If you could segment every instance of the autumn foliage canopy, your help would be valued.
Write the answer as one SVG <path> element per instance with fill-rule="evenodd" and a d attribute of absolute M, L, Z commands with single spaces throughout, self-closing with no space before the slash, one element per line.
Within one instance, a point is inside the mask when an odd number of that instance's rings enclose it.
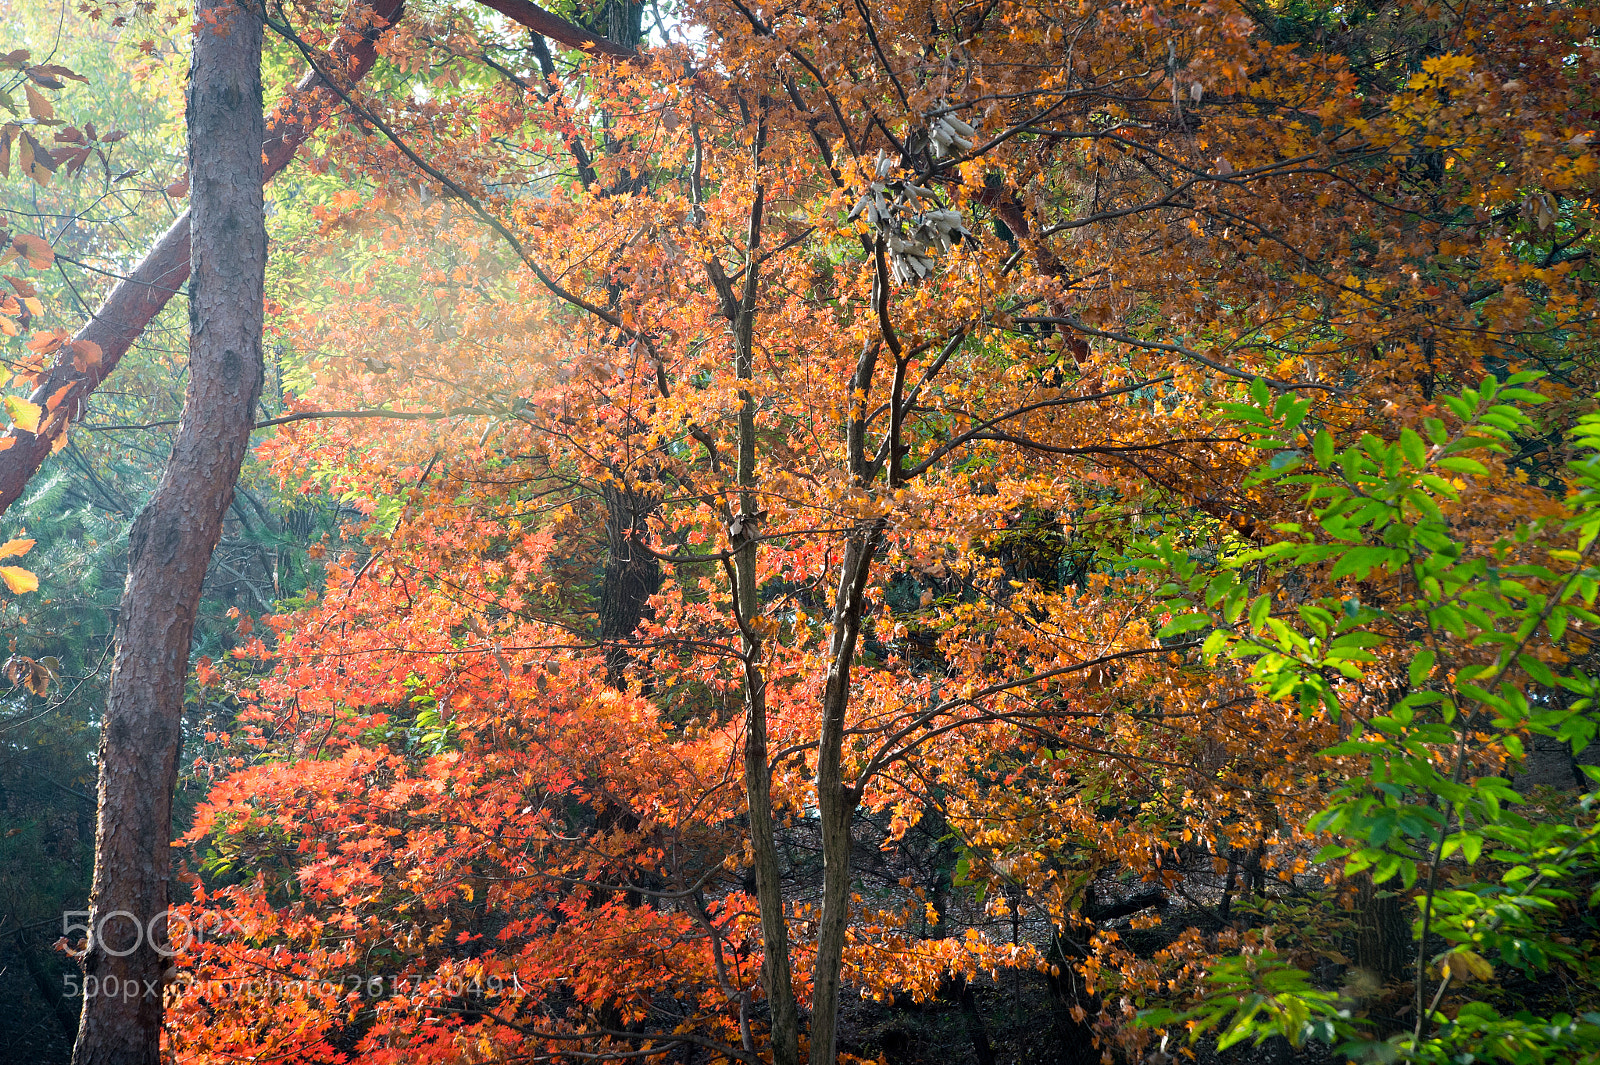
<path fill-rule="evenodd" d="M 1565 795 L 1510 788 L 1537 744 L 1580 752 L 1592 739 L 1593 540 L 1584 423 L 1600 385 L 1595 334 L 1600 9 L 1585 5 L 1072 4 L 690 0 L 657 10 L 614 0 L 567 14 L 600 44 L 555 50 L 518 15 L 422 4 L 397 15 L 378 43 L 379 75 L 357 81 L 331 52 L 355 14 L 336 5 L 268 4 L 268 25 L 339 89 L 335 119 L 302 162 L 326 188 L 269 282 L 269 343 L 292 355 L 291 409 L 311 415 L 258 436 L 257 455 L 289 491 L 336 496 L 350 509 L 320 590 L 251 621 L 234 657 L 199 664 L 198 689 L 229 694 L 238 713 L 195 745 L 213 788 L 184 840 L 192 926 L 169 997 L 168 1045 L 178 1061 L 811 1060 L 877 1056 L 840 1022 L 846 1003 L 930 1002 L 1016 970 L 1046 984 L 1061 1061 L 1141 1061 L 1198 1031 L 1460 1048 L 1497 1060 L 1578 1060 L 1599 1045 L 1590 955 L 1504 944 L 1506 872 L 1539 847 L 1570 897 L 1526 904 L 1519 944 L 1570 941 L 1592 883 L 1593 813 Z M 1516 979 L 1555 971 L 1586 991 L 1534 1053 L 1473 1013 Z M 40 322 L 19 385 L 71 347 Z M 12 389 L 6 406 L 22 430 L 70 431 Z M 9 254 L 38 267 L 24 235 Z"/>

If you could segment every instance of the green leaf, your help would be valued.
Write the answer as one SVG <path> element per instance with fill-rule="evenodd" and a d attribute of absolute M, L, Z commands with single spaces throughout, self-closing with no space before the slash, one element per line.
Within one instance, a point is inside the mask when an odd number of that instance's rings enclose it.
<path fill-rule="evenodd" d="M 1333 455 L 1333 443 L 1331 435 L 1324 429 L 1319 429 L 1313 440 L 1312 447 L 1314 457 L 1320 466 L 1326 467 L 1331 463 Z"/>
<path fill-rule="evenodd" d="M 1524 671 L 1537 682 L 1548 687 L 1553 687 L 1556 683 L 1555 678 L 1548 665 L 1528 654 L 1517 654 L 1517 661 Z"/>
<path fill-rule="evenodd" d="M 1487 475 L 1487 468 L 1475 460 L 1459 456 L 1451 456 L 1436 460 L 1434 465 L 1439 468 L 1454 472 L 1481 475 Z"/>
<path fill-rule="evenodd" d="M 1433 670 L 1436 657 L 1433 651 L 1425 648 L 1414 657 L 1408 669 L 1408 677 L 1411 687 L 1418 687 L 1426 680 Z"/>
<path fill-rule="evenodd" d="M 1253 629 L 1260 631 L 1264 625 L 1270 613 L 1273 598 L 1268 594 L 1261 594 L 1252 602 L 1249 613 L 1249 623 Z"/>
<path fill-rule="evenodd" d="M 1402 553 L 1395 549 L 1379 547 L 1359 547 L 1348 550 L 1335 566 L 1330 575 L 1333 580 L 1351 574 L 1359 580 L 1365 580 L 1373 569 L 1397 561 L 1402 557 Z"/>
<path fill-rule="evenodd" d="M 1211 619 L 1207 614 L 1191 613 L 1171 619 L 1157 634 L 1158 639 L 1163 639 L 1206 627 L 1211 623 Z"/>
<path fill-rule="evenodd" d="M 1407 461 L 1415 468 L 1422 468 L 1426 462 L 1426 448 L 1419 435 L 1408 427 L 1401 431 L 1400 442 L 1402 451 Z"/>

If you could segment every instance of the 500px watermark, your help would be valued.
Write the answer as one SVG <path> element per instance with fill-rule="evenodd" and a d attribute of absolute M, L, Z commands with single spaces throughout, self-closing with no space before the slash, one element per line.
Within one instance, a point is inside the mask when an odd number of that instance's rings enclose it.
<path fill-rule="evenodd" d="M 197 979 L 181 972 L 166 980 L 119 979 L 116 975 L 99 976 L 70 973 L 63 976 L 64 995 L 68 998 L 121 998 L 130 1001 L 171 991 L 187 994 L 196 992 L 209 998 L 259 1002 L 312 997 L 349 999 L 352 995 L 377 1000 L 400 994 L 450 1000 L 523 991 L 516 973 L 504 978 L 435 977 L 349 974 L 335 977 L 286 978 L 272 973 L 256 977 Z"/>
<path fill-rule="evenodd" d="M 67 911 L 63 912 L 62 935 L 75 950 L 94 951 L 113 957 L 127 957 L 147 945 L 160 956 L 169 958 L 180 952 L 205 941 L 206 937 L 239 930 L 233 918 L 213 912 L 194 919 L 182 913 L 164 910 L 145 920 L 126 910 L 112 910 L 100 915 L 87 911 Z M 81 938 L 81 947 L 75 944 Z"/>

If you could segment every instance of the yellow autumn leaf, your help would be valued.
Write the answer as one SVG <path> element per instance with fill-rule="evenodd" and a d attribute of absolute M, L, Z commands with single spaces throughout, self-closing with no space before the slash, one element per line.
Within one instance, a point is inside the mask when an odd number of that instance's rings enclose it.
<path fill-rule="evenodd" d="M 30 571 L 16 566 L 0 566 L 0 579 L 15 595 L 35 591 L 39 585 L 38 578 Z"/>
<path fill-rule="evenodd" d="M 19 556 L 27 553 L 34 545 L 36 541 L 32 539 L 12 539 L 0 545 L 0 558 Z"/>
<path fill-rule="evenodd" d="M 1459 949 L 1447 955 L 1441 963 L 1440 969 L 1442 976 L 1469 981 L 1473 979 L 1489 980 L 1493 974 L 1493 966 L 1484 958 L 1471 950 Z"/>
<path fill-rule="evenodd" d="M 12 422 L 25 431 L 36 432 L 42 412 L 41 406 L 11 395 L 4 398 L 4 407 Z"/>

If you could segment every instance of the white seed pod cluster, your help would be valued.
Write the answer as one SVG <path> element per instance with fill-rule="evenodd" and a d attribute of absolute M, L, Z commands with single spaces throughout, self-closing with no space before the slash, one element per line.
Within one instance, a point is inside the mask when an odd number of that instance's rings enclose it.
<path fill-rule="evenodd" d="M 933 190 L 904 181 L 891 180 L 893 165 L 880 150 L 874 169 L 875 178 L 850 213 L 850 219 L 864 217 L 884 239 L 892 274 L 897 283 L 909 284 L 929 275 L 933 271 L 936 255 L 947 251 L 963 237 L 970 237 L 959 211 L 942 206 Z"/>
<path fill-rule="evenodd" d="M 935 158 L 943 158 L 964 152 L 972 148 L 977 130 L 953 113 L 936 114 L 929 119 L 929 140 Z"/>

